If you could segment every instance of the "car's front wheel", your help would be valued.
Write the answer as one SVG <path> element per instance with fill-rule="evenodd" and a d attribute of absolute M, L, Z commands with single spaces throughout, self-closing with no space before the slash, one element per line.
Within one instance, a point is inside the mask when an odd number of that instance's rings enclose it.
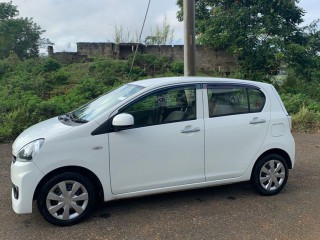
<path fill-rule="evenodd" d="M 55 225 L 64 226 L 72 225 L 78 223 L 90 214 L 94 207 L 96 199 L 96 195 L 94 186 L 90 180 L 84 176 L 78 173 L 66 172 L 68 173 L 59 174 L 50 179 L 47 183 L 44 184 L 38 195 L 37 200 L 38 208 L 44 218 L 49 222 Z"/>
<path fill-rule="evenodd" d="M 274 154 L 270 154 L 260 159 L 253 170 L 252 181 L 254 185 L 256 190 L 262 195 L 274 195 L 281 191 L 284 187 L 287 181 L 288 177 L 288 167 L 286 162 L 280 155 Z"/>

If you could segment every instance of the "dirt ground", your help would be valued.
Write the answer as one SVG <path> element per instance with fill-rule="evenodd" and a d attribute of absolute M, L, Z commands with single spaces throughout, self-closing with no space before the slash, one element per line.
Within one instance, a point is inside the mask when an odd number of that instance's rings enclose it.
<path fill-rule="evenodd" d="M 295 170 L 291 170 L 286 188 L 279 194 L 271 197 L 258 196 L 253 190 L 249 183 L 241 183 L 232 185 L 166 194 L 133 199 L 123 200 L 102 204 L 89 219 L 75 226 L 62 228 L 51 225 L 42 218 L 35 207 L 33 214 L 23 215 L 16 215 L 11 208 L 11 184 L 10 180 L 11 146 L 7 144 L 0 145 L 0 235 L 0 240 L 11 239 L 98 239 L 218 239 L 293 239 L 320 239 L 320 134 L 294 134 L 297 154 Z"/>

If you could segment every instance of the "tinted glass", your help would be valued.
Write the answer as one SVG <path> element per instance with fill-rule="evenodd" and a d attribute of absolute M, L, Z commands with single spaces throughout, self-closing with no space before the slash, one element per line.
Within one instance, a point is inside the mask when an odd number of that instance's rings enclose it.
<path fill-rule="evenodd" d="M 221 116 L 238 114 L 254 112 L 261 112 L 265 104 L 265 96 L 260 90 L 251 88 L 247 88 L 239 86 L 211 86 L 210 85 L 207 91 L 208 95 L 209 117 L 214 117 Z"/>
<path fill-rule="evenodd" d="M 161 90 L 144 97 L 128 106 L 121 111 L 133 115 L 135 122 L 134 127 L 139 127 L 148 126 L 156 124 L 168 123 L 182 121 L 191 120 L 196 119 L 196 86 L 188 86 L 187 87 L 171 88 L 172 89 Z"/>
<path fill-rule="evenodd" d="M 258 112 L 262 111 L 263 108 L 265 104 L 265 98 L 264 94 L 260 91 L 256 89 L 248 89 L 249 98 L 250 104 L 250 112 Z"/>
<path fill-rule="evenodd" d="M 247 92 L 246 88 L 239 88 L 235 87 L 229 88 L 224 88 L 218 87 L 220 88 L 212 88 L 208 89 L 209 111 L 209 116 L 211 117 L 245 113 L 249 112 L 248 103 Z"/>

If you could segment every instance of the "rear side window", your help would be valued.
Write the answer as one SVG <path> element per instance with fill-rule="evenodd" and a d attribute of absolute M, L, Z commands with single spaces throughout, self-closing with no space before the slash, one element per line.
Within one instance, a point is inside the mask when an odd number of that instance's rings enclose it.
<path fill-rule="evenodd" d="M 257 112 L 261 112 L 265 104 L 265 96 L 260 90 L 248 87 L 236 86 L 208 86 L 208 97 L 209 117 L 214 117 L 230 115 L 250 113 Z"/>
<path fill-rule="evenodd" d="M 265 97 L 263 93 L 259 90 L 255 89 L 247 89 L 249 97 L 250 111 L 251 112 L 261 112 L 264 106 L 265 102 Z"/>

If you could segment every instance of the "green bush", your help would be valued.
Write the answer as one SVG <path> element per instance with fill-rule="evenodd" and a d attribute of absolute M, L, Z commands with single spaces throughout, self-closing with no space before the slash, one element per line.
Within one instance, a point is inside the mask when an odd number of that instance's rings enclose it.
<path fill-rule="evenodd" d="M 281 97 L 287 110 L 290 114 L 294 114 L 298 113 L 301 109 L 303 107 L 305 107 L 310 110 L 320 112 L 320 102 L 318 102 L 314 100 L 307 95 L 300 93 L 296 94 L 292 94 L 290 93 L 288 94 L 281 94 Z"/>
<path fill-rule="evenodd" d="M 95 79 L 99 82 L 104 84 L 110 86 L 114 85 L 117 82 L 126 82 L 130 69 L 127 63 L 127 61 L 116 60 L 104 59 L 98 59 L 97 61 L 92 64 L 89 68 L 90 76 L 91 77 Z"/>
<path fill-rule="evenodd" d="M 3 61 L 0 61 L 0 81 L 1 79 L 5 74 L 8 70 L 9 68 L 9 64 L 8 66 L 7 62 Z"/>
<path fill-rule="evenodd" d="M 293 115 L 292 118 L 292 127 L 294 131 L 301 132 L 315 132 L 320 130 L 320 113 L 310 110 L 303 106 L 299 111 L 299 112 Z"/>
<path fill-rule="evenodd" d="M 54 73 L 53 75 L 54 83 L 58 84 L 59 85 L 67 84 L 68 82 L 68 80 L 70 76 L 70 74 L 63 70 L 59 70 L 59 71 Z"/>
<path fill-rule="evenodd" d="M 280 89 L 282 93 L 301 94 L 307 95 L 310 98 L 316 101 L 320 102 L 320 77 L 316 77 L 317 75 L 320 71 L 318 70 L 314 70 L 314 74 L 315 74 L 313 79 L 309 79 L 303 78 L 295 73 L 292 69 L 288 69 L 288 74 L 283 83 Z"/>
<path fill-rule="evenodd" d="M 43 65 L 43 71 L 46 72 L 50 72 L 59 70 L 61 68 L 61 64 L 57 61 L 51 58 L 48 58 Z"/>
<path fill-rule="evenodd" d="M 164 56 L 158 56 L 149 54 L 145 54 L 137 53 L 135 58 L 134 65 L 135 67 L 139 67 L 145 71 L 148 74 L 153 76 L 153 75 L 161 73 L 165 73 L 170 67 L 170 62 L 171 62 L 168 57 Z M 132 66 L 131 65 L 134 55 L 131 55 L 128 59 L 128 65 Z"/>
<path fill-rule="evenodd" d="M 170 66 L 172 72 L 177 74 L 182 75 L 184 72 L 184 63 L 181 61 L 176 60 L 172 62 Z"/>

